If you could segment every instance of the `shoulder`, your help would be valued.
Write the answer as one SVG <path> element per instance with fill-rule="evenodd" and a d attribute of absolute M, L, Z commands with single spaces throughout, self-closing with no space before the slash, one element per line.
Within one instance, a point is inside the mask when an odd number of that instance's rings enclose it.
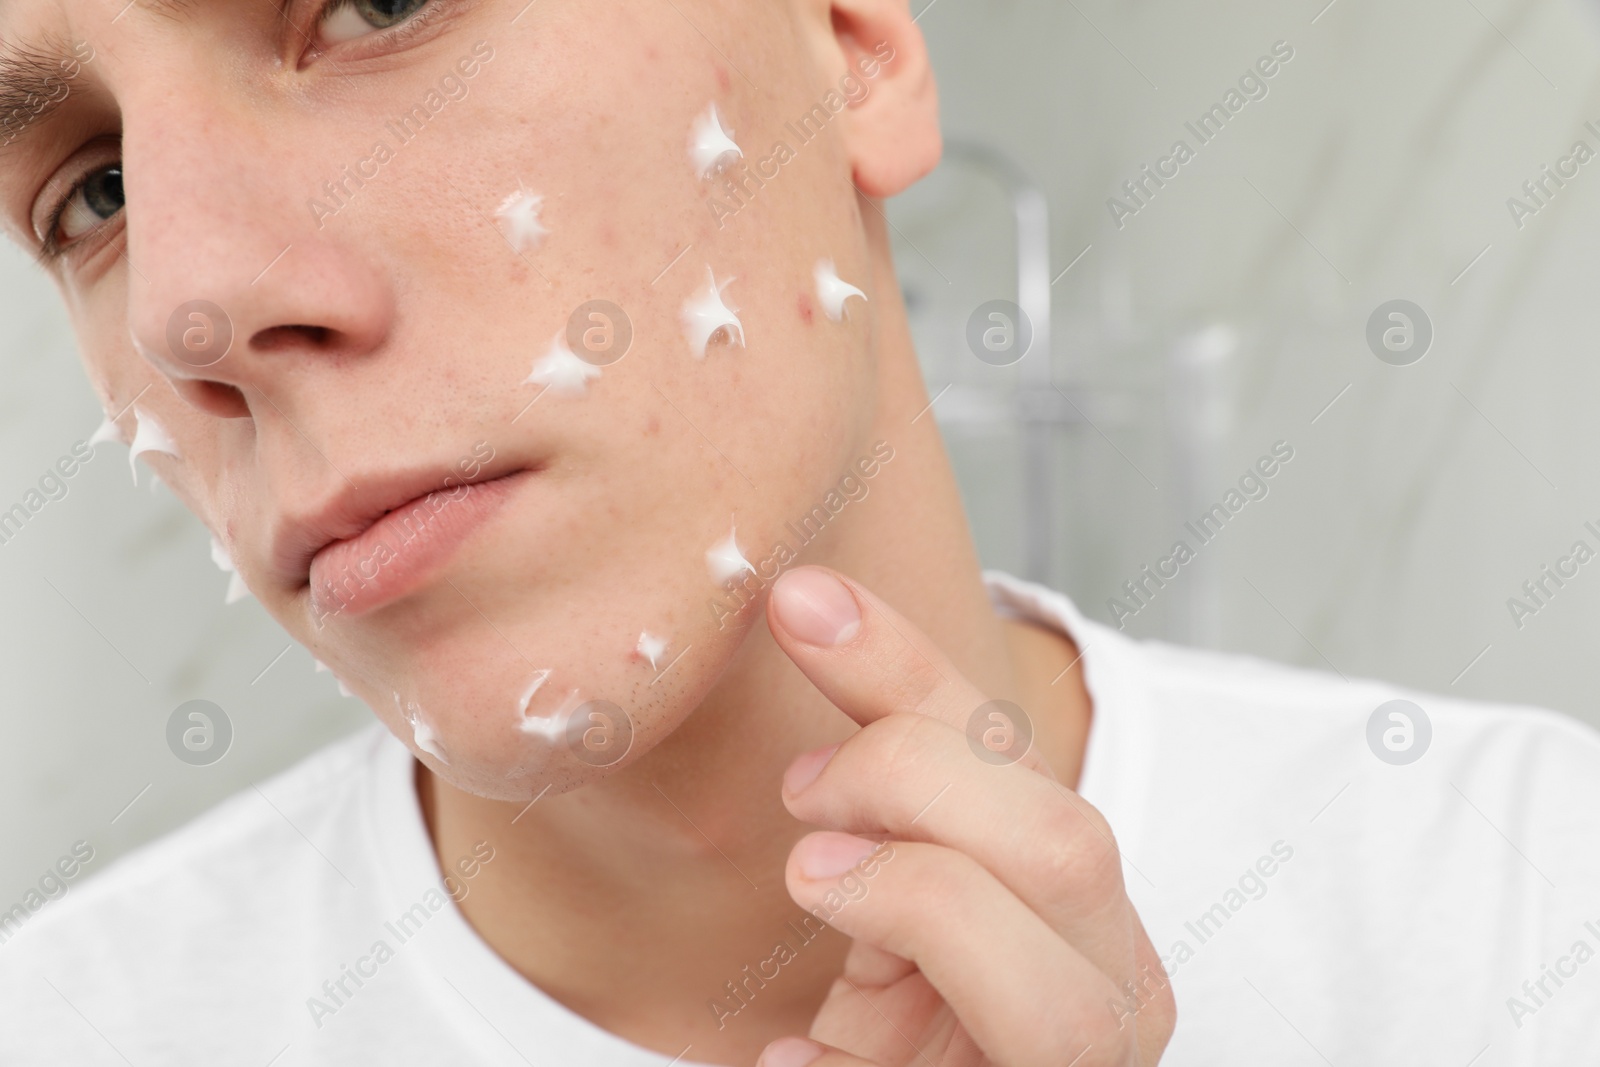
<path fill-rule="evenodd" d="M 1125 666 L 1140 675 L 1154 714 L 1164 720 L 1180 718 L 1215 727 L 1230 721 L 1269 733 L 1320 739 L 1325 729 L 1349 735 L 1353 717 L 1362 728 L 1356 740 L 1368 742 L 1366 728 L 1374 718 L 1382 727 L 1405 725 L 1393 716 L 1406 716 L 1425 743 L 1441 742 L 1443 751 L 1466 753 L 1488 743 L 1508 761 L 1526 757 L 1528 746 L 1593 767 L 1600 767 L 1600 732 L 1573 717 L 1538 706 L 1480 701 L 1368 679 L 1291 666 L 1250 656 L 1193 649 L 1155 641 L 1135 641 L 1102 626 L 1103 634 L 1118 639 Z"/>
<path fill-rule="evenodd" d="M 1108 814 L 1123 840 L 1191 871 L 1209 867 L 1210 858 L 1260 850 L 1281 839 L 1328 864 L 1315 880 L 1331 906 L 1354 899 L 1353 886 L 1371 889 L 1373 870 L 1388 871 L 1392 884 L 1434 894 L 1448 871 L 1462 895 L 1501 875 L 1527 882 L 1517 889 L 1532 895 L 1555 884 L 1600 892 L 1600 856 L 1589 843 L 1600 838 L 1600 732 L 1573 717 L 1535 706 L 1485 702 L 1247 657 L 1136 639 L 1095 623 L 1078 624 L 1095 711 L 1083 786 L 1086 797 Z M 1492 925 L 1506 922 L 1487 909 L 1484 916 Z"/>
<path fill-rule="evenodd" d="M 1191 813 L 1260 808 L 1264 792 L 1308 802 L 1316 791 L 1371 777 L 1386 790 L 1409 792 L 1420 803 L 1456 804 L 1472 786 L 1532 799 L 1515 807 L 1523 817 L 1540 808 L 1593 797 L 1592 813 L 1581 817 L 1600 834 L 1600 732 L 1570 716 L 1528 705 L 1483 702 L 1342 674 L 1337 669 L 1311 670 L 1252 657 L 1143 640 L 1085 617 L 1066 595 L 992 570 L 984 575 L 997 610 L 1068 632 L 1078 646 L 1094 709 L 1084 787 L 1118 811 L 1130 831 L 1174 805 Z M 1532 826 L 1570 829 L 1570 817 Z"/>
<path fill-rule="evenodd" d="M 1544 1014 L 1545 997 L 1519 1001 L 1526 980 L 1540 980 L 1542 960 L 1568 961 L 1580 942 L 1586 955 L 1599 935 L 1591 907 L 1600 886 L 1600 734 L 1582 722 L 1544 708 L 1476 701 L 1254 659 L 1130 639 L 1106 630 L 1116 671 L 1136 679 L 1138 699 L 1103 708 L 1111 735 L 1134 735 L 1102 777 L 1121 840 L 1140 867 L 1128 884 L 1167 968 L 1204 1014 L 1176 1046 L 1178 1062 L 1202 1062 L 1259 1018 L 1260 996 L 1240 983 L 1233 968 L 1282 975 L 1284 945 L 1294 945 L 1294 985 L 1320 989 L 1321 1003 L 1284 997 L 1282 1010 L 1321 1026 L 1331 1059 L 1369 1063 L 1391 1054 L 1426 1059 L 1439 1026 L 1462 1025 L 1467 1044 L 1545 1048 L 1556 1063 L 1595 1045 L 1600 991 L 1563 993 L 1558 1010 Z M 1386 1013 L 1383 1006 L 1408 1002 L 1420 987 L 1430 991 L 1414 1013 Z M 1522 1026 L 1539 1012 L 1536 1040 Z M 1139 727 L 1114 721 L 1124 711 Z"/>
<path fill-rule="evenodd" d="M 30 911 L 25 905 L 0 914 L 0 945 L 4 945 L 0 989 L 33 959 L 47 959 L 96 968 L 145 967 L 192 952 L 195 942 L 226 934 L 237 940 L 235 923 L 248 917 L 259 930 L 262 902 L 322 876 L 314 840 L 334 837 L 359 811 L 359 798 L 383 734 L 374 726 L 329 745 L 284 772 L 244 790 L 179 829 L 116 860 L 103 871 L 70 883 L 63 894 Z M 328 867 L 326 876 L 338 879 L 338 872 Z M 273 908 L 264 914 L 281 914 L 287 909 Z"/>

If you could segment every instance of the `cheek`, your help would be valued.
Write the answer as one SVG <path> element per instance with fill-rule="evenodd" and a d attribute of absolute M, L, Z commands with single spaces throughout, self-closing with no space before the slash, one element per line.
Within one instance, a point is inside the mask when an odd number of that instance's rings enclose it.
<path fill-rule="evenodd" d="M 724 453 L 740 456 L 756 490 L 692 428 L 684 414 L 658 401 L 632 434 L 614 434 L 607 449 L 546 470 L 452 565 L 449 577 L 385 614 L 336 622 L 329 630 L 336 648 L 321 652 L 400 737 L 427 754 L 433 741 L 448 761 L 429 763 L 457 786 L 480 795 L 527 800 L 548 786 L 564 790 L 615 770 L 647 752 L 683 721 L 717 681 L 763 611 L 765 591 L 786 556 L 774 548 L 798 543 L 786 524 L 800 519 L 839 471 L 786 467 L 769 457 L 807 455 L 786 427 L 786 442 L 771 442 L 765 408 L 715 421 L 708 412 L 704 430 L 720 434 Z M 741 557 L 759 570 L 753 574 L 736 563 Z"/>

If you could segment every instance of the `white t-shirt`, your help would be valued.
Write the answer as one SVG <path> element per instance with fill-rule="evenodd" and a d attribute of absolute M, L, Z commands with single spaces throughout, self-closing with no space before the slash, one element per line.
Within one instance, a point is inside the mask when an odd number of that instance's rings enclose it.
<path fill-rule="evenodd" d="M 985 575 L 1000 610 L 1065 629 L 1079 645 L 1095 711 L 1080 792 L 1109 818 L 1122 849 L 1128 890 L 1171 973 L 1180 1016 L 1167 1065 L 1568 1065 L 1600 1059 L 1600 735 L 1550 711 L 1477 704 L 1131 638 L 1087 619 L 1061 594 L 993 572 Z M 600 1030 L 527 983 L 485 945 L 450 901 L 419 811 L 409 751 L 376 725 L 333 746 L 87 880 L 14 927 L 0 930 L 0 1064 L 155 1065 L 537 1064 L 660 1067 L 670 1059 Z M 1424 756 L 1395 766 L 1374 753 L 1405 746 L 1405 720 L 1382 719 L 1378 742 L 1368 743 L 1368 720 L 1381 703 L 1414 700 L 1432 725 Z M 1412 712 L 1412 751 L 1424 733 Z"/>

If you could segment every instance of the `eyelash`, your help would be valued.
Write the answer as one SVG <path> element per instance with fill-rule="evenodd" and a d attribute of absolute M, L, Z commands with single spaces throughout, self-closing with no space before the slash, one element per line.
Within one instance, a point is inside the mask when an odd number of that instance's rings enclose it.
<path fill-rule="evenodd" d="M 83 189 L 93 175 L 112 164 L 108 162 L 102 162 L 79 176 L 66 191 L 52 209 L 47 218 L 48 227 L 46 235 L 38 251 L 38 257 L 47 264 L 57 261 L 66 253 L 77 247 L 86 238 L 80 238 L 64 249 L 57 239 L 62 219 L 73 200 Z M 101 227 L 96 227 L 87 237 L 99 232 Z M 106 219 L 107 224 L 113 220 Z"/>
<path fill-rule="evenodd" d="M 381 41 L 384 45 L 397 43 L 423 30 L 427 22 L 459 4 L 462 0 L 431 0 L 414 14 L 396 25 L 385 30 L 377 30 L 361 39 L 368 41 Z M 313 25 L 318 26 L 343 7 L 351 6 L 356 0 L 328 0 L 313 20 Z"/>
<path fill-rule="evenodd" d="M 81 245 L 88 238 L 100 232 L 104 225 L 114 221 L 115 216 L 63 248 L 56 237 L 67 208 L 93 175 L 111 163 L 102 163 L 78 177 L 55 204 L 47 218 L 48 231 L 37 252 L 38 258 L 47 265 L 55 262 Z M 435 19 L 451 12 L 465 0 L 431 0 L 410 17 L 395 26 L 364 36 L 361 41 L 382 45 L 396 44 L 422 30 L 426 19 Z M 340 9 L 351 4 L 355 0 L 327 0 L 312 20 L 313 27 L 318 27 Z"/>

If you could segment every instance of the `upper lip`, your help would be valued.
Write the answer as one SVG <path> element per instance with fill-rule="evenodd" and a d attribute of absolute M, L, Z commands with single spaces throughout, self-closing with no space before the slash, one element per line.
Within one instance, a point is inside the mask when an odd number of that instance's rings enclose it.
<path fill-rule="evenodd" d="M 449 467 L 433 467 L 371 472 L 344 483 L 338 491 L 313 508 L 280 516 L 272 533 L 270 553 L 276 571 L 293 585 L 307 585 L 312 561 L 326 546 L 359 536 L 388 513 L 439 490 L 452 490 L 461 484 L 474 485 L 515 474 L 522 468 L 482 469 L 470 479 Z"/>

